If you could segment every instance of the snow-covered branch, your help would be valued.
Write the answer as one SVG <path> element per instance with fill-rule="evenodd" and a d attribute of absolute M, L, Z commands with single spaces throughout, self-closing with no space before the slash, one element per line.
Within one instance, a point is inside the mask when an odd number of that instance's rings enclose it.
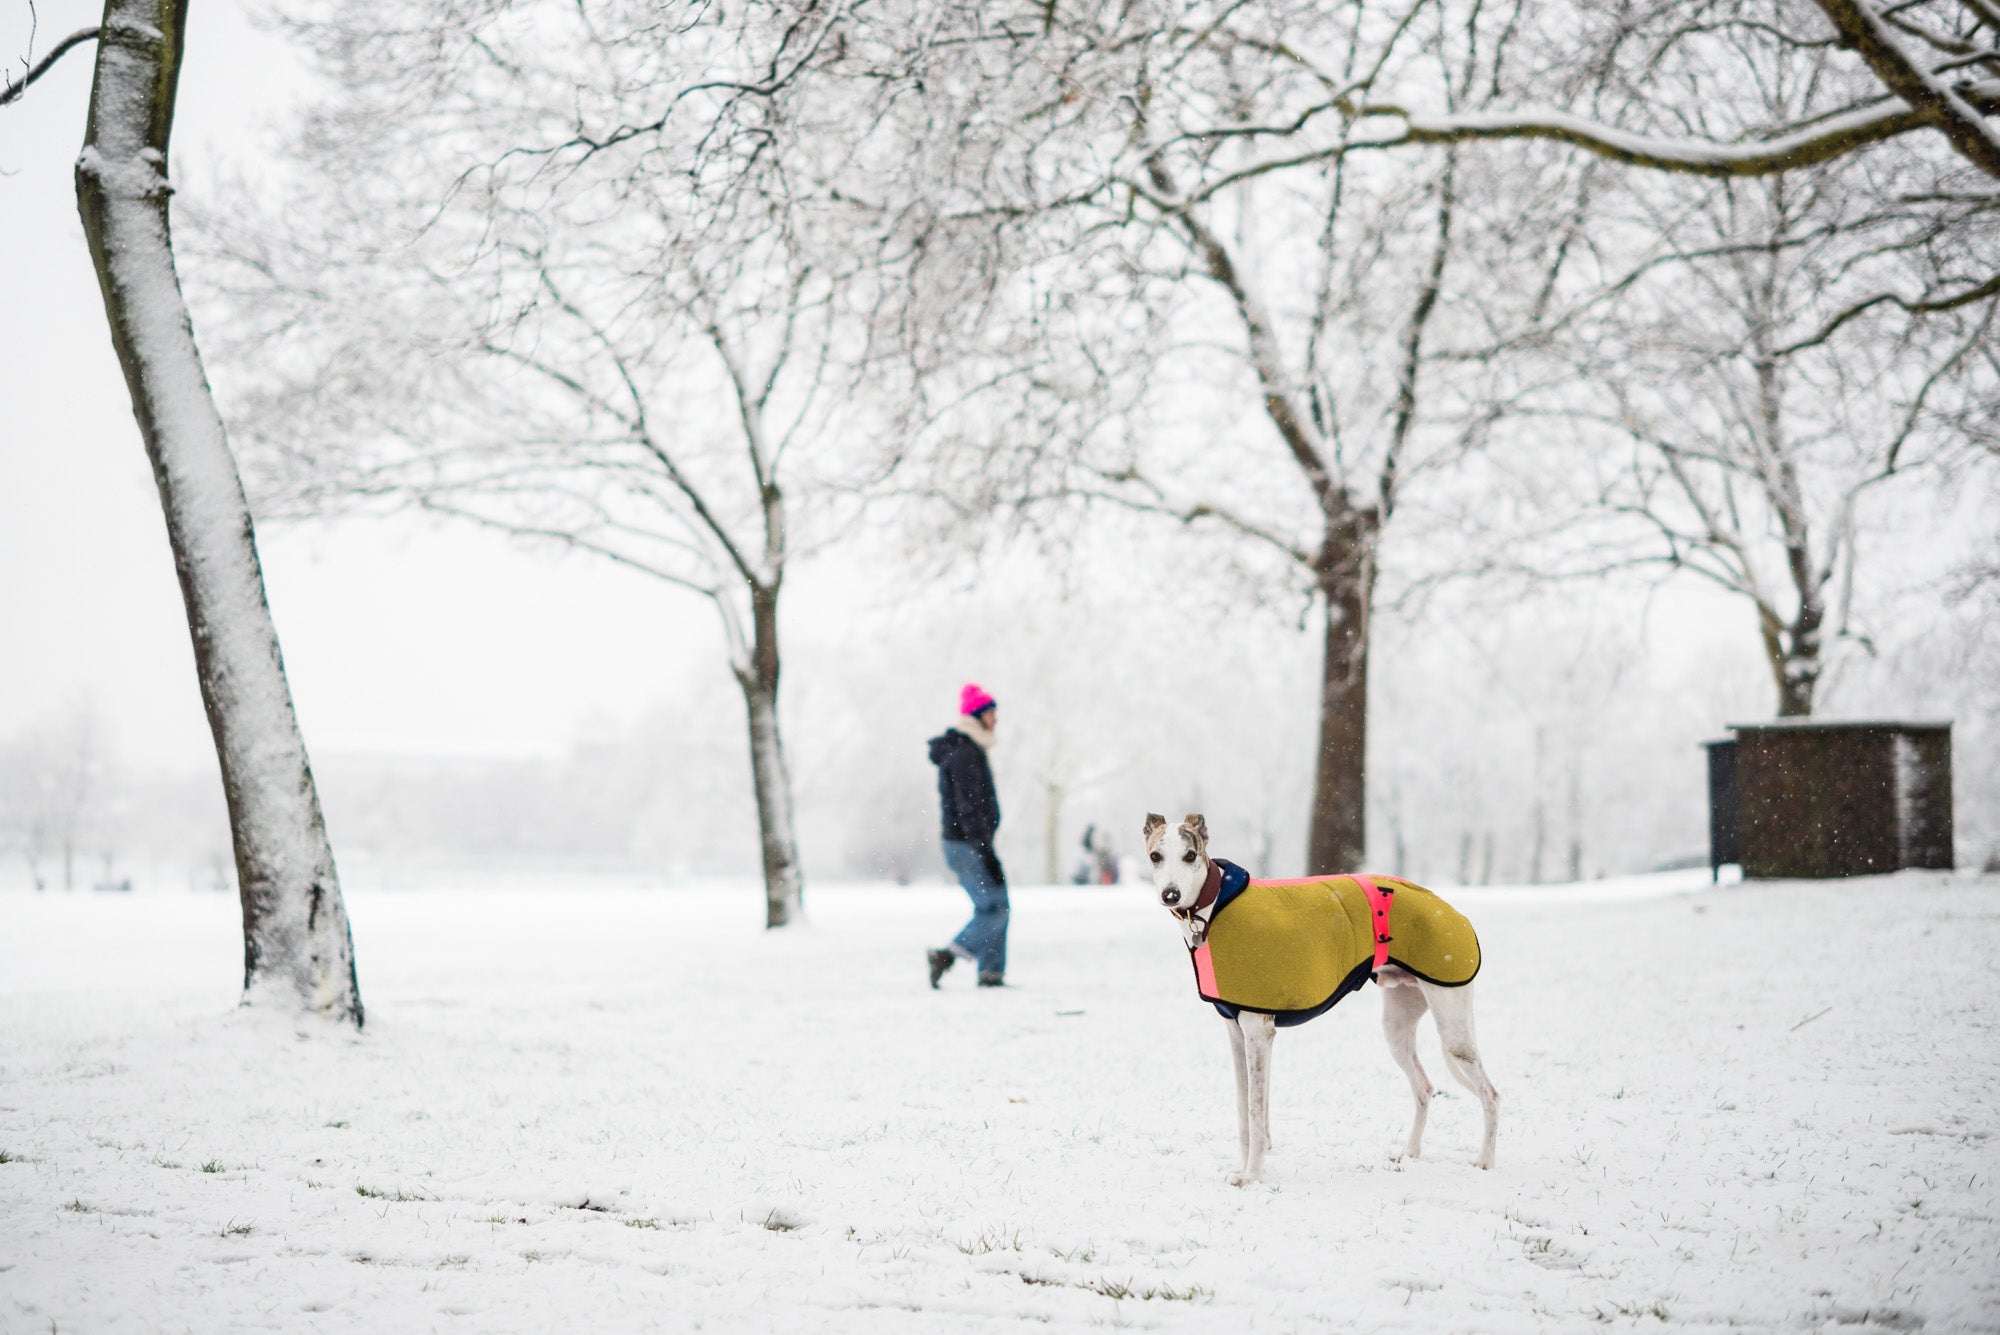
<path fill-rule="evenodd" d="M 1827 161 L 1921 129 L 1944 126 L 1944 116 L 1937 108 L 1920 110 L 1893 100 L 1825 120 L 1810 129 L 1736 144 L 1635 133 L 1556 109 L 1426 115 L 1383 102 L 1357 104 L 1351 111 L 1358 123 L 1381 119 L 1401 120 L 1401 129 L 1384 134 L 1358 134 L 1342 142 L 1272 156 L 1222 175 L 1190 194 L 1184 204 L 1197 203 L 1256 178 L 1321 163 L 1342 155 L 1420 145 L 1444 145 L 1484 141 L 1544 140 L 1564 143 L 1620 164 L 1664 172 L 1719 177 L 1765 177 Z"/>
<path fill-rule="evenodd" d="M 1946 128 L 1944 109 L 1934 104 L 1913 105 L 1894 99 L 1819 121 L 1809 129 L 1735 144 L 1632 133 L 1554 109 L 1503 114 L 1424 115 L 1380 104 L 1357 108 L 1358 116 L 1391 116 L 1405 121 L 1402 133 L 1355 144 L 1354 148 L 1514 139 L 1542 139 L 1566 143 L 1615 162 L 1654 170 L 1722 177 L 1766 176 L 1815 165 L 1923 128 Z M 1989 107 L 1994 99 L 1988 92 L 1980 100 Z"/>
<path fill-rule="evenodd" d="M 1989 88 L 1974 89 L 1949 81 L 1911 56 L 1897 38 L 1888 21 L 1864 0 L 1815 0 L 1845 42 L 1857 52 L 1886 87 L 1914 111 L 1924 115 L 1943 132 L 1962 156 L 1988 175 L 2000 179 L 2000 133 L 1984 118 L 1994 110 Z"/>

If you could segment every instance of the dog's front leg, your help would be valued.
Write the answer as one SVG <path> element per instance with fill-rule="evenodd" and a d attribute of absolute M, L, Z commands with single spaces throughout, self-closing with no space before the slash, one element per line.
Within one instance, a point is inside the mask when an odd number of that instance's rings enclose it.
<path fill-rule="evenodd" d="M 1245 1146 L 1242 1170 L 1229 1179 L 1232 1185 L 1242 1185 L 1259 1180 L 1269 1141 L 1269 1095 L 1272 1050 L 1276 1023 L 1271 1015 L 1245 1011 L 1238 1016 L 1237 1024 L 1243 1042 L 1246 1090 L 1245 1107 Z"/>
<path fill-rule="evenodd" d="M 1250 1147 L 1250 1116 L 1248 1100 L 1248 1078 L 1246 1068 L 1245 1039 L 1238 1019 L 1227 1019 L 1225 1023 L 1228 1029 L 1234 1068 L 1239 1126 L 1239 1171 L 1248 1167 Z"/>

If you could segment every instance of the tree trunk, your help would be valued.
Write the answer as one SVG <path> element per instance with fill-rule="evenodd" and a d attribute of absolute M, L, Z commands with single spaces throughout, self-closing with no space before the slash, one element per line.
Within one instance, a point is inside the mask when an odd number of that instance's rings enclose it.
<path fill-rule="evenodd" d="M 1060 784 L 1050 781 L 1046 783 L 1045 830 L 1045 883 L 1051 885 L 1062 884 L 1060 833 L 1061 814 L 1065 792 Z"/>
<path fill-rule="evenodd" d="M 1534 789 L 1532 811 L 1532 828 L 1529 867 L 1527 879 L 1529 884 L 1542 884 L 1547 837 L 1547 805 L 1545 793 L 1545 728 L 1538 725 L 1535 731 L 1535 758 L 1532 772 Z"/>
<path fill-rule="evenodd" d="M 1573 884 L 1581 881 L 1583 848 L 1581 831 L 1582 817 L 1580 790 L 1580 765 L 1573 755 L 1568 773 L 1567 820 L 1569 831 L 1568 860 L 1568 880 Z"/>
<path fill-rule="evenodd" d="M 105 301 L 110 330 L 159 491 L 193 643 L 198 679 L 217 752 L 230 819 L 243 913 L 246 1003 L 265 1001 L 361 1025 L 363 1018 L 344 903 L 266 599 L 247 501 L 204 372 L 174 267 L 168 216 L 167 154 L 184 34 L 186 0 L 107 0 L 98 52 L 85 146 L 76 168 L 80 212 Z"/>
<path fill-rule="evenodd" d="M 1824 619 L 1824 582 L 1813 562 L 1804 491 L 1785 428 L 1783 366 L 1771 348 L 1775 338 L 1769 313 L 1777 309 L 1778 240 L 1773 237 L 1755 294 L 1759 320 L 1754 330 L 1754 369 L 1758 393 L 1760 449 L 1759 473 L 1775 512 L 1786 549 L 1786 571 L 1798 601 L 1798 611 L 1789 625 L 1781 624 L 1776 613 L 1760 605 L 1760 630 L 1777 689 L 1778 717 L 1810 717 L 1820 667 L 1820 633 Z M 1772 186 L 1772 198 L 1782 209 L 1786 191 L 1782 179 Z"/>
<path fill-rule="evenodd" d="M 1770 655 L 1769 661 L 1777 691 L 1777 716 L 1783 718 L 1812 716 L 1817 683 L 1820 672 L 1816 641 L 1802 645 L 1794 636 L 1791 646 L 1780 648 Z"/>
<path fill-rule="evenodd" d="M 1790 675 L 1795 671 L 1805 671 L 1809 665 L 1793 660 L 1788 660 L 1780 667 L 1778 680 L 1779 696 L 1777 716 L 1782 718 L 1810 717 L 1813 711 L 1814 681 L 1809 677 Z"/>
<path fill-rule="evenodd" d="M 1817 685 L 1821 672 L 1820 649 L 1824 609 L 1817 600 L 1809 596 L 1803 596 L 1801 610 L 1788 626 L 1767 609 L 1760 609 L 1760 629 L 1767 662 L 1777 689 L 1777 717 L 1810 717 L 1813 711 Z"/>
<path fill-rule="evenodd" d="M 1543 882 L 1543 871 L 1547 840 L 1547 816 L 1545 800 L 1538 793 L 1534 802 L 1530 856 L 1527 880 L 1529 884 L 1538 885 Z"/>
<path fill-rule="evenodd" d="M 1316 567 L 1326 616 L 1318 747 L 1308 851 L 1308 873 L 1317 875 L 1363 869 L 1366 852 L 1365 828 L 1368 636 L 1374 574 L 1374 524 L 1367 512 L 1351 511 L 1331 523 Z"/>
<path fill-rule="evenodd" d="M 759 823 L 766 896 L 767 929 L 785 926 L 799 917 L 802 910 L 802 878 L 796 849 L 791 788 L 776 708 L 780 665 L 777 626 L 777 590 L 756 588 L 752 594 L 754 631 L 753 661 L 748 672 L 739 672 L 739 682 L 744 692 L 749 726 L 753 780 Z"/>

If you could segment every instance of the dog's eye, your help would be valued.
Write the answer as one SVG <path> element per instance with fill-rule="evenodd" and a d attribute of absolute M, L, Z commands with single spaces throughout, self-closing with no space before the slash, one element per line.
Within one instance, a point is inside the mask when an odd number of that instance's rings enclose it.
<path fill-rule="evenodd" d="M 1192 849 L 1184 854 L 1183 859 L 1184 863 L 1191 863 L 1195 861 L 1196 855 Z"/>
<path fill-rule="evenodd" d="M 1161 863 L 1164 859 L 1161 853 L 1155 851 L 1150 854 L 1152 863 Z"/>

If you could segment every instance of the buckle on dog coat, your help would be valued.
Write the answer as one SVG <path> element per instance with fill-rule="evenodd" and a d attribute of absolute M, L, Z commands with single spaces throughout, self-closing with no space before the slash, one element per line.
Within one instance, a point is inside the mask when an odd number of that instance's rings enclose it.
<path fill-rule="evenodd" d="M 1388 962 L 1390 944 L 1393 938 L 1390 932 L 1390 912 L 1393 905 L 1394 890 L 1379 887 L 1371 877 L 1353 873 L 1352 878 L 1361 886 L 1369 902 L 1375 942 L 1372 969 L 1379 972 Z"/>

